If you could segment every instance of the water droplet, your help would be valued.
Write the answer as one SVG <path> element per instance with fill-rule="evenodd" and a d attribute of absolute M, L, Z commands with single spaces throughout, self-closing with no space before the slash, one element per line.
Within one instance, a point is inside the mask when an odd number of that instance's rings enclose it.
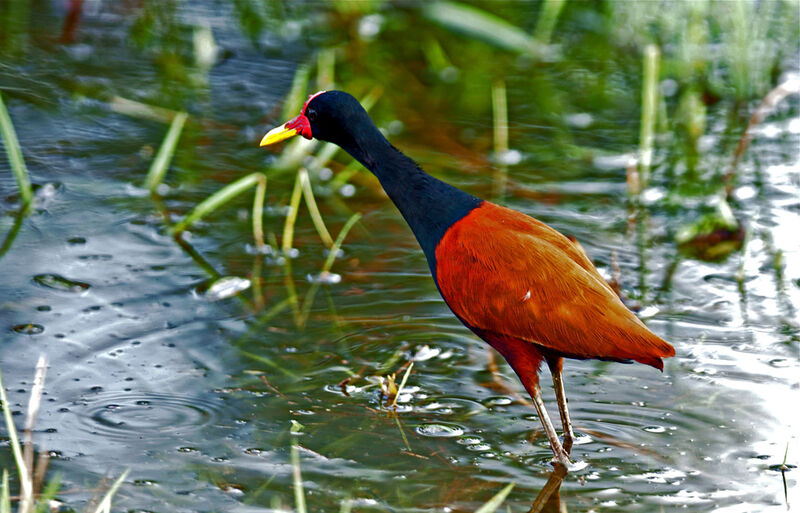
<path fill-rule="evenodd" d="M 27 324 L 19 324 L 12 327 L 13 331 L 17 333 L 29 335 L 37 335 L 43 333 L 45 328 L 41 325 L 33 323 L 29 323 Z"/>
<path fill-rule="evenodd" d="M 769 361 L 769 365 L 778 368 L 785 368 L 789 367 L 794 364 L 792 363 L 787 359 L 785 358 L 776 358 Z"/>
<path fill-rule="evenodd" d="M 34 282 L 43 287 L 49 288 L 62 291 L 76 293 L 83 292 L 89 289 L 91 285 L 87 283 L 69 279 L 57 274 L 45 273 L 36 275 L 33 278 Z"/>

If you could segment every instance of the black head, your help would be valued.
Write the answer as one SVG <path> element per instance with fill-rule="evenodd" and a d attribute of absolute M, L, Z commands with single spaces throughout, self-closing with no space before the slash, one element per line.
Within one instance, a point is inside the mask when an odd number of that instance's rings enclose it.
<path fill-rule="evenodd" d="M 336 144 L 348 151 L 358 148 L 361 140 L 365 138 L 371 138 L 380 133 L 367 113 L 356 98 L 343 91 L 322 91 L 310 96 L 297 117 L 272 130 L 265 135 L 261 142 L 261 146 L 269 145 L 299 134 L 308 139 L 312 138 Z"/>

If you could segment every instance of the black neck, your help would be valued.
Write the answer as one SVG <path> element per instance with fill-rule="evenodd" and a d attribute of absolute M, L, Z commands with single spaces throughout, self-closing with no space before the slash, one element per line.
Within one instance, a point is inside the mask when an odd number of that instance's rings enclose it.
<path fill-rule="evenodd" d="M 481 200 L 429 175 L 412 160 L 391 145 L 376 128 L 360 135 L 351 144 L 341 145 L 344 149 L 372 172 L 379 180 L 385 191 L 401 213 L 412 230 L 424 252 L 434 278 L 436 277 L 435 249 L 445 232 L 455 223 L 480 204 Z"/>

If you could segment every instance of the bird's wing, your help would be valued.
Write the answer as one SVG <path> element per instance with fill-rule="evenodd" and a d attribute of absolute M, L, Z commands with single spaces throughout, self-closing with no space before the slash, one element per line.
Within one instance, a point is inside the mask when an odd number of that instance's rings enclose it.
<path fill-rule="evenodd" d="M 563 355 L 572 357 L 638 361 L 661 369 L 661 358 L 674 355 L 673 347 L 654 334 L 631 312 L 627 309 L 591 263 L 584 252 L 561 234 L 543 223 L 516 211 L 485 202 L 448 229 L 436 248 L 436 279 L 444 299 L 457 316 L 472 328 L 532 342 Z"/>

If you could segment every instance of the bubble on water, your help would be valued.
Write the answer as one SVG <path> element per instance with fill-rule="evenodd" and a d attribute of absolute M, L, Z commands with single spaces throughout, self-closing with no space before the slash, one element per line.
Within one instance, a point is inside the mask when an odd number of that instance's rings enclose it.
<path fill-rule="evenodd" d="M 593 121 L 593 116 L 589 113 L 577 113 L 575 114 L 567 115 L 566 118 L 567 123 L 572 126 L 578 128 L 586 128 L 590 126 Z"/>
<path fill-rule="evenodd" d="M 477 437 L 469 436 L 468 437 L 464 437 L 456 441 L 460 444 L 463 445 L 475 445 L 480 444 L 484 441 L 483 440 Z"/>
<path fill-rule="evenodd" d="M 247 289 L 251 286 L 251 280 L 234 276 L 227 276 L 219 279 L 212 284 L 205 293 L 205 297 L 212 302 L 231 297 Z"/>
<path fill-rule="evenodd" d="M 425 345 L 418 349 L 416 353 L 412 358 L 413 361 L 419 362 L 428 360 L 437 356 L 441 353 L 441 349 L 437 348 L 432 348 L 427 345 Z"/>
<path fill-rule="evenodd" d="M 325 271 L 315 275 L 309 274 L 307 276 L 308 281 L 312 283 L 318 283 L 328 285 L 337 284 L 341 282 L 341 275 Z"/>
<path fill-rule="evenodd" d="M 512 400 L 507 397 L 501 396 L 496 397 L 491 397 L 482 402 L 486 407 L 498 406 L 505 406 L 511 404 Z"/>
<path fill-rule="evenodd" d="M 416 427 L 416 432 L 421 435 L 431 437 L 440 437 L 447 438 L 460 436 L 464 434 L 464 430 L 460 427 L 441 424 L 424 424 Z"/>
<path fill-rule="evenodd" d="M 510 149 L 496 154 L 495 153 L 494 158 L 498 164 L 511 166 L 519 164 L 522 160 L 523 156 L 522 153 L 517 150 Z"/>
<path fill-rule="evenodd" d="M 380 32 L 384 22 L 384 17 L 379 14 L 370 14 L 361 18 L 358 23 L 358 33 L 360 38 L 365 41 L 372 41 Z"/>
<path fill-rule="evenodd" d="M 666 432 L 666 428 L 665 428 L 661 426 L 646 426 L 642 428 L 643 430 L 652 433 L 662 433 Z"/>
<path fill-rule="evenodd" d="M 635 160 L 635 155 L 630 153 L 614 155 L 598 155 L 593 158 L 592 163 L 596 168 L 603 170 L 625 169 L 630 164 L 631 160 Z"/>

